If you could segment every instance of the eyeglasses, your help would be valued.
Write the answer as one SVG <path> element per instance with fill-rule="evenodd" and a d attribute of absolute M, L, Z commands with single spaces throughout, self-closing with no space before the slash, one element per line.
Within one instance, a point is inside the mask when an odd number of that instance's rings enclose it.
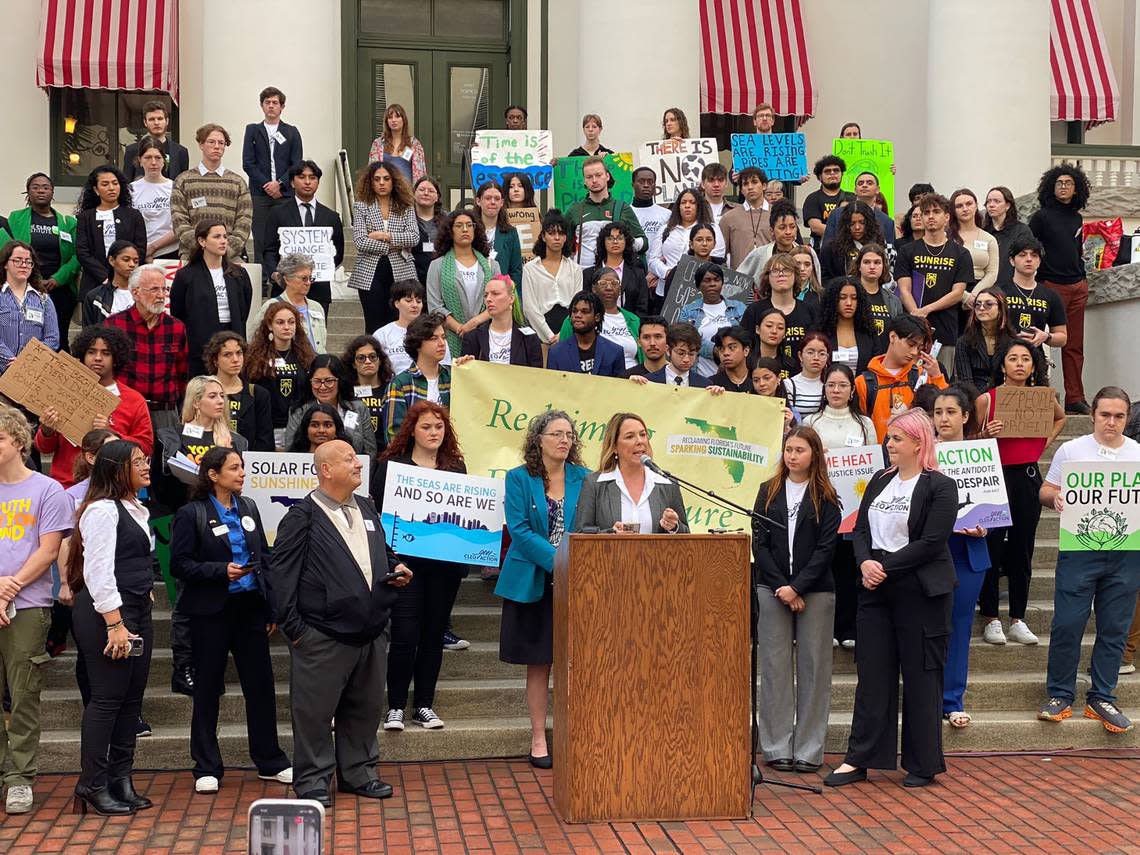
<path fill-rule="evenodd" d="M 575 435 L 573 431 L 552 431 L 541 434 L 541 436 L 550 437 L 556 440 L 561 440 L 565 439 L 572 440 Z"/>
<path fill-rule="evenodd" d="M 1075 187 L 1075 181 L 1068 179 L 1063 179 L 1055 181 L 1055 188 Z"/>
<path fill-rule="evenodd" d="M 147 458 L 135 458 L 131 460 L 131 464 L 135 469 L 145 470 L 150 468 L 151 464 Z"/>
<path fill-rule="evenodd" d="M 769 277 L 788 276 L 793 276 L 795 272 L 782 268 L 770 270 Z"/>
<path fill-rule="evenodd" d="M 31 267 L 35 265 L 32 259 L 16 258 L 9 258 L 10 263 L 16 266 L 27 267 Z"/>
<path fill-rule="evenodd" d="M 607 235 L 605 239 L 607 241 L 624 241 L 625 237 L 619 233 L 612 233 Z"/>
<path fill-rule="evenodd" d="M 461 231 L 465 231 L 469 230 L 473 231 L 475 228 L 475 223 L 470 223 L 458 222 L 453 225 L 453 229 Z"/>
<path fill-rule="evenodd" d="M 313 280 L 312 276 L 299 276 L 296 275 L 292 276 L 288 276 L 285 278 L 289 281 L 299 282 L 305 284 L 311 284 Z"/>
<path fill-rule="evenodd" d="M 977 301 L 974 305 L 975 311 L 980 310 L 985 310 L 997 308 L 1000 305 L 995 301 Z"/>
<path fill-rule="evenodd" d="M 326 388 L 336 386 L 339 381 L 335 378 L 325 378 L 321 379 L 313 378 L 310 381 L 312 386 L 317 387 Z"/>
<path fill-rule="evenodd" d="M 845 390 L 851 388 L 851 384 L 845 381 L 843 382 L 830 382 L 824 385 L 827 390 Z"/>
<path fill-rule="evenodd" d="M 371 353 L 365 354 L 361 353 L 356 355 L 354 358 L 355 362 L 363 363 L 364 362 L 375 362 L 379 360 L 379 355 L 375 353 Z"/>

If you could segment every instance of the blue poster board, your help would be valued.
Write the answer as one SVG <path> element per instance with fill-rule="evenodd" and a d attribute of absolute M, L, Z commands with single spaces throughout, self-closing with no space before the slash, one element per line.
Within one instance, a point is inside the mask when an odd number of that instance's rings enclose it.
<path fill-rule="evenodd" d="M 752 165 L 761 168 L 770 180 L 795 181 L 808 174 L 805 136 L 799 132 L 779 134 L 732 134 L 731 139 L 733 167 L 737 172 Z"/>

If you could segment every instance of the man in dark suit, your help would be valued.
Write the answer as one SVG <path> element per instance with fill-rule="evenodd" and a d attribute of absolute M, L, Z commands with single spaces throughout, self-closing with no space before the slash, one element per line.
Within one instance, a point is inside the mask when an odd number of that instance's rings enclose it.
<path fill-rule="evenodd" d="M 669 325 L 666 332 L 668 359 L 663 367 L 642 376 L 631 375 L 630 379 L 643 384 L 649 382 L 697 388 L 709 388 L 715 395 L 724 392 L 723 387 L 713 386 L 693 368 L 699 357 L 702 344 L 701 334 L 690 324 L 678 323 Z"/>
<path fill-rule="evenodd" d="M 273 592 L 281 630 L 291 645 L 291 696 L 294 743 L 294 790 L 300 798 L 311 798 L 331 807 L 330 784 L 335 768 L 338 790 L 369 798 L 388 798 L 393 788 L 374 776 L 379 760 L 378 732 L 384 703 L 389 615 L 397 590 L 411 580 L 412 573 L 387 546 L 379 515 L 369 499 L 353 494 L 360 486 L 362 466 L 350 444 L 335 439 L 320 446 L 314 455 L 319 488 L 291 507 L 279 527 L 272 557 Z M 331 723 L 336 716 L 335 746 Z"/>
<path fill-rule="evenodd" d="M 303 145 L 301 136 L 297 128 L 281 121 L 280 117 L 285 105 L 286 95 L 274 86 L 264 88 L 259 96 L 264 122 L 252 123 L 246 126 L 243 144 L 243 169 L 247 175 L 253 206 L 252 230 L 254 241 L 254 261 L 262 265 L 269 211 L 280 202 L 292 196 L 293 190 L 285 180 L 290 168 L 303 160 Z"/>
<path fill-rule="evenodd" d="M 263 276 L 273 281 L 272 293 L 275 297 L 283 291 L 283 284 L 274 276 L 280 256 L 280 228 L 308 226 L 332 227 L 332 244 L 334 249 L 333 266 L 339 266 L 343 262 L 345 244 L 343 224 L 339 214 L 317 201 L 315 197 L 323 172 L 313 160 L 303 160 L 288 169 L 288 179 L 293 192 L 293 200 L 285 200 L 270 212 L 266 230 L 263 257 Z M 314 268 L 314 279 L 308 296 L 321 304 L 328 316 L 331 303 L 331 279 L 319 280 L 315 277 L 321 274 Z"/>
<path fill-rule="evenodd" d="M 143 107 L 143 120 L 148 134 L 161 143 L 165 157 L 165 163 L 162 170 L 163 176 L 172 179 L 189 168 L 189 156 L 187 148 L 168 138 L 167 133 L 170 118 L 166 104 L 161 100 L 148 101 Z M 138 141 L 127 146 L 124 154 L 123 171 L 129 183 L 144 175 L 144 169 L 138 162 Z"/>
<path fill-rule="evenodd" d="M 547 359 L 547 369 L 621 378 L 625 376 L 625 356 L 621 347 L 599 335 L 603 320 L 604 308 L 599 297 L 592 292 L 580 291 L 571 299 L 569 316 L 573 336 L 557 343 L 550 348 Z"/>

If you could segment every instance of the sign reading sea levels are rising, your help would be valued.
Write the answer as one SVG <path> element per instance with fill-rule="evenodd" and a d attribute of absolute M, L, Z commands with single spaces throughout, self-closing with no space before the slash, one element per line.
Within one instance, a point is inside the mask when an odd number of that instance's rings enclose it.
<path fill-rule="evenodd" d="M 980 526 L 988 530 L 1012 525 L 1007 495 L 996 439 L 940 443 L 935 447 L 939 470 L 956 481 L 958 488 L 958 512 L 955 530 L 970 529 Z"/>
<path fill-rule="evenodd" d="M 504 519 L 503 500 L 504 484 L 502 480 L 390 462 L 388 466 L 381 516 L 389 545 L 400 555 L 495 567 L 499 565 Z"/>
<path fill-rule="evenodd" d="M 1064 504 L 1061 515 L 1059 547 L 1061 551 L 1140 551 L 1140 463 L 1097 461 L 1065 464 L 1062 468 L 1062 497 Z"/>

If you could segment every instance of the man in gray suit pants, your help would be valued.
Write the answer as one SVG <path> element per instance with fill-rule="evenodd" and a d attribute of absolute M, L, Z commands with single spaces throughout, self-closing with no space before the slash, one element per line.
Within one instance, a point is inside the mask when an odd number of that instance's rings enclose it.
<path fill-rule="evenodd" d="M 291 696 L 294 743 L 294 788 L 297 795 L 331 806 L 331 779 L 335 767 L 338 791 L 371 798 L 388 798 L 393 789 L 374 775 L 380 758 L 377 734 L 384 706 L 389 612 L 396 597 L 395 588 L 407 585 L 413 574 L 386 545 L 379 515 L 369 499 L 353 494 L 360 487 L 362 466 L 348 442 L 334 441 L 321 445 L 314 455 L 319 487 L 288 511 L 278 530 L 272 558 L 272 586 L 282 631 L 291 643 Z M 336 717 L 335 749 L 331 724 Z"/>

